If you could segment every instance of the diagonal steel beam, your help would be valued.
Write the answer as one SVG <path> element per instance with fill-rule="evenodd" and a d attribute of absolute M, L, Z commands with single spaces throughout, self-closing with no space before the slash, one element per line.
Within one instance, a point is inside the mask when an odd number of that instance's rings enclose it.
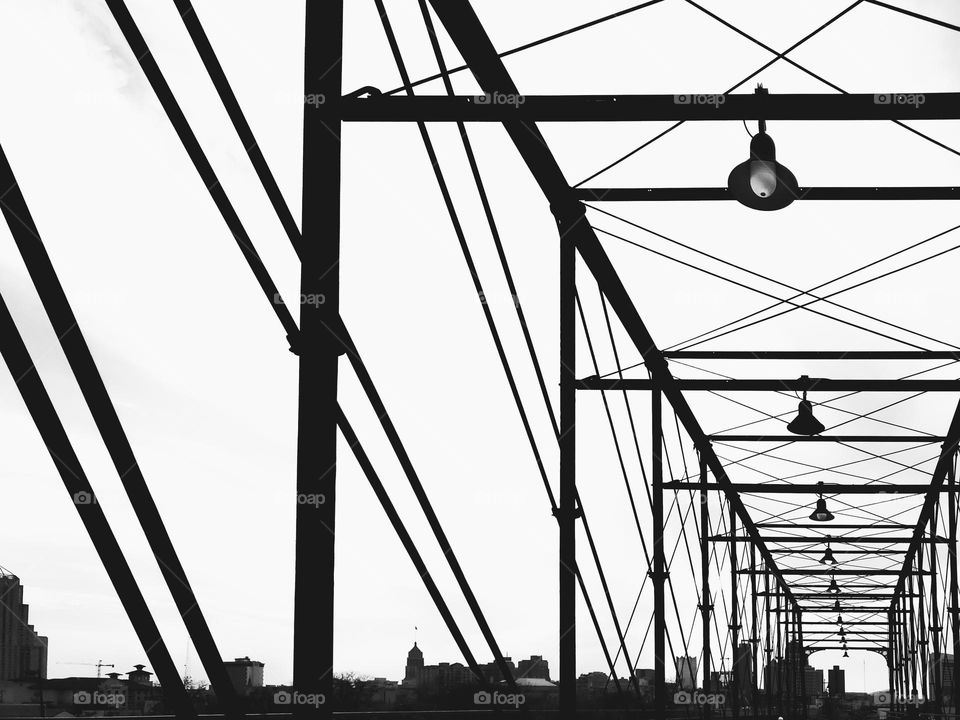
<path fill-rule="evenodd" d="M 903 592 L 906 580 L 910 573 L 916 554 L 925 541 L 925 529 L 939 502 L 945 479 L 950 468 L 960 440 L 960 403 L 958 403 L 939 456 L 937 464 L 932 476 L 929 490 L 926 495 L 925 500 L 916 524 L 911 541 L 907 550 L 896 586 L 895 594 Z M 890 603 L 892 609 L 895 600 Z"/>
<path fill-rule="evenodd" d="M 523 120 L 504 121 L 504 127 L 550 204 L 551 211 L 561 227 L 574 239 L 581 256 L 594 275 L 662 391 L 668 399 L 720 486 L 727 490 L 728 500 L 741 520 L 751 542 L 756 544 L 769 569 L 791 602 L 797 606 L 773 556 L 763 542 L 748 512 L 734 489 L 724 468 L 670 372 L 664 359 L 595 233 L 585 219 L 585 207 L 575 197 L 556 160 L 536 126 Z M 434 10 L 485 93 L 520 94 L 480 22 L 469 0 L 430 0 Z"/>
<path fill-rule="evenodd" d="M 479 682 L 486 686 L 487 681 L 469 646 L 420 553 L 415 543 L 391 500 L 370 459 L 342 408 L 338 404 L 336 418 L 341 432 L 383 508 L 437 609 L 471 670 Z"/>
<path fill-rule="evenodd" d="M 97 498 L 19 331 L 4 301 L 0 295 L 0 352 L 7 367 L 84 526 L 142 646 L 160 681 L 166 702 L 180 720 L 191 720 L 197 716 L 160 631 Z"/>
<path fill-rule="evenodd" d="M 0 201 L 0 208 L 85 400 L 169 590 L 197 652 L 216 696 L 229 718 L 242 715 L 237 696 L 207 622 L 158 509 L 108 391 L 71 306 L 5 153 L 0 146 L 0 186 L 9 189 Z"/>

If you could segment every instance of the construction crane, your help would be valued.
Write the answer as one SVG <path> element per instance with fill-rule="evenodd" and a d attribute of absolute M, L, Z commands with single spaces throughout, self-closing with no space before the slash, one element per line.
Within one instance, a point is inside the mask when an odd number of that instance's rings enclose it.
<path fill-rule="evenodd" d="M 103 667 L 108 667 L 113 668 L 116 666 L 113 664 L 107 664 L 102 662 L 104 661 L 100 660 L 96 663 L 87 663 L 65 662 L 61 662 L 57 664 L 96 667 L 97 669 L 97 679 L 101 678 L 101 672 Z"/>

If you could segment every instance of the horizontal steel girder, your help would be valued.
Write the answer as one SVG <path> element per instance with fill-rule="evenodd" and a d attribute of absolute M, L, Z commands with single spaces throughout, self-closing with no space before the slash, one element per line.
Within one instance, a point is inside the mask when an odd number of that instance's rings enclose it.
<path fill-rule="evenodd" d="M 837 392 L 960 392 L 960 379 L 836 379 L 822 378 L 798 379 L 693 379 L 675 378 L 673 382 L 680 391 L 731 392 L 735 391 L 748 392 L 808 391 Z M 639 378 L 614 379 L 591 376 L 577 381 L 578 388 L 582 390 L 657 390 L 662 384 L 655 379 Z"/>
<path fill-rule="evenodd" d="M 797 442 L 834 442 L 857 443 L 942 443 L 946 437 L 925 435 L 822 435 L 810 436 L 788 435 L 753 435 L 721 434 L 708 436 L 711 441 L 720 442 L 765 442 L 774 443 Z"/>
<path fill-rule="evenodd" d="M 508 87 L 501 91 L 475 96 L 428 96 L 374 95 L 362 98 L 346 96 L 337 103 L 317 103 L 309 110 L 322 116 L 337 114 L 343 121 L 354 122 L 574 122 L 764 120 L 920 120 L 960 118 L 960 93 L 872 94 L 704 94 L 688 93 L 669 95 L 523 95 Z"/>
<path fill-rule="evenodd" d="M 915 527 L 911 524 L 899 523 L 874 523 L 869 525 L 845 523 L 838 523 L 830 522 L 829 529 L 867 529 L 871 530 L 884 529 L 907 529 L 911 530 Z M 796 530 L 797 529 L 822 529 L 825 523 L 770 523 L 762 522 L 757 524 L 757 528 L 766 529 L 775 529 L 775 528 Z"/>
<path fill-rule="evenodd" d="M 842 201 L 878 201 L 955 200 L 960 199 L 960 186 L 925 187 L 921 186 L 899 187 L 800 187 L 797 196 L 797 200 Z M 652 188 L 579 188 L 574 191 L 578 198 L 585 201 L 602 202 L 629 202 L 720 201 L 735 200 L 726 187 L 697 188 L 693 187 L 656 187 Z"/>
<path fill-rule="evenodd" d="M 824 552 L 824 548 L 814 549 L 793 549 L 775 548 L 770 551 L 777 554 L 800 555 L 822 555 Z M 869 555 L 900 555 L 906 552 L 906 548 L 899 550 L 892 549 L 874 550 L 870 551 Z M 865 554 L 863 550 L 835 550 L 831 548 L 833 555 L 861 555 Z"/>
<path fill-rule="evenodd" d="M 676 351 L 664 351 L 663 356 L 668 359 L 762 360 L 851 360 L 855 361 L 874 360 L 928 360 L 932 361 L 951 360 L 960 360 L 960 351 L 795 351 L 763 350 L 749 351 L 693 350 L 678 350 Z"/>
<path fill-rule="evenodd" d="M 785 576 L 891 576 L 899 577 L 900 570 L 856 569 L 785 569 L 781 569 L 781 574 Z M 737 571 L 737 575 L 764 575 L 766 571 L 758 570 L 743 569 Z M 930 570 L 921 571 L 914 570 L 908 574 L 917 575 L 932 575 Z"/>
<path fill-rule="evenodd" d="M 863 592 L 858 588 L 844 588 L 844 590 L 858 590 L 857 594 L 853 596 L 848 593 L 845 596 L 842 591 L 838 594 L 826 592 L 810 593 L 801 592 L 795 593 L 797 597 L 807 598 L 809 600 L 833 600 L 833 598 L 845 598 L 855 597 L 859 600 L 892 600 L 894 596 L 893 593 L 879 593 Z M 906 597 L 916 597 L 916 595 L 909 595 Z M 886 590 L 891 590 L 894 588 L 890 587 Z M 897 595 L 897 597 L 903 597 L 903 595 Z"/>
<path fill-rule="evenodd" d="M 886 614 L 890 611 L 888 606 L 876 607 L 860 606 L 862 607 L 850 606 L 852 607 L 842 607 L 841 612 L 854 613 L 881 613 Z M 800 611 L 804 614 L 835 614 L 837 610 L 833 610 L 832 606 L 816 607 L 818 606 L 801 606 Z M 771 613 L 793 613 L 796 611 L 792 608 L 775 608 L 770 610 Z"/>
<path fill-rule="evenodd" d="M 839 585 L 841 591 L 839 596 L 848 596 L 850 592 L 855 592 L 859 593 L 858 597 L 862 597 L 875 598 L 880 596 L 875 593 L 890 593 L 893 589 L 893 585 L 863 585 L 847 583 Z M 818 596 L 831 600 L 838 595 L 827 591 L 830 585 L 825 583 L 818 584 L 795 584 L 790 587 L 799 592 L 811 591 L 807 593 L 809 597 Z M 907 597 L 917 597 L 908 593 Z"/>
<path fill-rule="evenodd" d="M 831 600 L 835 597 L 843 597 L 843 593 L 837 595 L 826 592 L 809 593 L 801 592 L 795 592 L 797 598 L 818 599 L 824 599 Z M 891 593 L 859 593 L 855 596 L 860 599 L 877 600 L 886 600 L 891 599 L 895 596 Z M 903 597 L 901 594 L 896 597 Z M 907 596 L 911 598 L 916 596 Z"/>
<path fill-rule="evenodd" d="M 909 543 L 914 539 L 907 537 L 854 537 L 830 536 L 829 541 L 833 543 L 880 544 Z M 826 542 L 827 536 L 807 536 L 803 537 L 793 536 L 761 536 L 760 540 L 766 543 L 772 542 L 788 544 Z M 743 536 L 732 537 L 728 535 L 715 535 L 708 539 L 714 542 L 728 542 L 732 541 L 750 543 L 754 538 Z M 934 538 L 926 537 L 920 542 L 927 543 L 947 543 L 948 539 L 942 536 Z"/>
<path fill-rule="evenodd" d="M 820 489 L 816 484 L 733 483 L 732 488 L 740 493 L 757 494 L 817 494 L 821 492 L 826 495 L 851 494 L 869 494 L 873 495 L 896 494 L 924 494 L 931 491 L 931 485 L 927 484 L 858 484 L 824 483 Z M 670 482 L 663 485 L 665 490 L 700 490 L 702 485 L 691 482 Z M 960 492 L 958 488 L 952 489 L 946 485 L 933 489 L 937 493 Z M 715 483 L 707 483 L 707 490 L 724 490 Z M 828 522 L 823 524 L 823 530 L 828 531 L 831 527 Z"/>

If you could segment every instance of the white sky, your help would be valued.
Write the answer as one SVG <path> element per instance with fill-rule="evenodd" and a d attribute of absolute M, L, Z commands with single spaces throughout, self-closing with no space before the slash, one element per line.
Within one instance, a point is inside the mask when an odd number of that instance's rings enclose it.
<path fill-rule="evenodd" d="M 94 0 L 1 0 L 0 77 L 0 137 L 224 656 L 261 659 L 270 684 L 291 679 L 296 365 L 277 322 L 103 3 Z M 515 659 L 543 653 L 557 677 L 556 527 L 415 126 L 358 124 L 343 130 L 342 310 L 502 648 Z M 22 578 L 34 623 L 50 640 L 50 674 L 93 673 L 76 663 L 110 662 L 126 672 L 143 653 L 10 378 L 0 381 L 6 496 L 0 563 Z M 812 286 L 957 224 L 950 203 L 799 203 L 777 213 L 754 213 L 734 203 L 618 205 L 604 208 L 661 233 L 794 286 Z M 680 0 L 666 2 L 507 59 L 520 91 L 529 93 L 720 92 L 768 60 L 770 55 Z M 398 679 L 415 631 L 428 663 L 462 659 L 346 446 L 342 444 L 338 483 L 336 669 Z M 303 3 L 197 0 L 196 9 L 295 216 L 300 208 Z M 203 673 L 8 232 L 0 227 L 0 286 L 178 663 Z M 298 265 L 171 2 L 129 0 L 132 11 L 273 277 L 285 294 L 297 293 Z M 957 91 L 960 45 L 958 34 L 865 3 L 790 56 L 850 92 Z M 770 123 L 779 156 L 804 185 L 955 185 L 960 159 L 890 123 Z M 469 128 L 550 388 L 557 382 L 557 237 L 546 203 L 501 127 Z M 769 303 L 767 299 L 601 235 L 658 344 L 664 348 Z M 622 619 L 630 613 L 646 571 L 600 400 L 580 394 L 578 481 Z M 454 127 L 431 128 L 556 489 L 557 451 Z M 721 186 L 750 141 L 740 122 L 687 125 L 588 184 L 594 186 Z M 836 301 L 948 342 L 958 342 L 954 315 L 957 256 L 949 255 L 839 297 Z M 346 364 L 340 397 L 479 659 L 488 660 L 480 634 Z M 633 4 L 480 0 L 474 5 L 500 51 Z M 889 349 L 904 346 L 808 313 L 796 312 L 706 345 L 713 348 Z M 542 125 L 570 183 L 578 182 L 663 129 L 664 123 Z M 846 6 L 840 3 L 713 2 L 703 4 L 777 50 L 785 49 Z M 400 84 L 372 1 L 348 1 L 343 89 Z M 895 377 L 925 369 L 918 363 L 712 363 L 711 370 L 746 377 Z M 415 1 L 397 0 L 387 4 L 413 77 L 432 74 L 436 68 Z M 946 431 L 954 397 L 904 402 L 877 417 L 935 433 Z M 879 655 L 826 653 L 813 657 L 816 667 L 845 666 L 850 690 L 885 687 L 887 673 Z M 689 396 L 708 433 L 763 417 L 712 395 Z M 731 271 L 606 216 L 590 213 L 594 225 L 723 274 Z M 579 286 L 603 373 L 615 369 L 594 284 L 583 270 Z M 757 77 L 775 93 L 830 91 L 781 61 Z M 673 573 L 685 634 L 695 621 L 696 598 L 682 544 Z M 584 606 L 579 607 L 578 673 L 606 668 Z M 778 454 L 823 466 L 863 457 L 854 451 L 805 444 Z M 648 582 L 627 640 L 632 655 L 641 647 L 653 605 Z M 580 560 L 611 646 L 615 639 L 582 537 Z M 958 24 L 960 7 L 945 0 L 899 4 Z M 960 122 L 911 123 L 953 147 L 960 146 Z M 737 398 L 775 414 L 790 412 L 795 399 L 767 394 Z M 882 267 L 891 269 L 957 243 L 950 234 Z M 837 406 L 862 413 L 903 396 L 852 397 Z M 649 541 L 649 513 L 635 461 L 627 466 Z M 632 447 L 621 399 L 611 397 L 622 445 Z M 674 477 L 681 477 L 680 445 L 665 412 Z M 778 475 L 803 470 L 784 461 L 764 460 L 753 467 Z M 632 398 L 648 458 L 646 398 Z M 790 291 L 736 272 L 736 280 L 785 297 Z M 876 460 L 853 467 L 872 478 L 897 468 Z M 624 365 L 637 359 L 619 325 L 614 329 Z M 866 420 L 844 426 L 849 433 L 893 431 Z M 740 465 L 730 471 L 734 482 L 764 479 Z M 898 455 L 908 465 L 936 452 L 927 448 Z M 652 637 L 642 647 L 640 667 L 652 667 Z M 825 408 L 816 414 L 829 424 L 850 417 Z M 912 507 L 909 499 L 876 508 L 888 514 Z M 476 90 L 463 72 L 454 83 L 461 94 Z M 748 499 L 759 514 L 786 507 Z M 782 433 L 783 425 L 768 420 L 754 429 Z M 577 371 L 594 373 L 584 348 Z M 674 518 L 666 530 L 671 546 L 680 529 Z M 448 63 L 460 60 L 444 36 Z M 746 452 L 717 448 L 733 461 Z M 680 376 L 706 376 L 674 364 Z M 925 377 L 955 377 L 949 367 Z M 928 348 L 943 346 L 896 333 Z M 679 654 L 675 616 L 669 625 Z M 699 653 L 699 625 L 690 649 Z"/>

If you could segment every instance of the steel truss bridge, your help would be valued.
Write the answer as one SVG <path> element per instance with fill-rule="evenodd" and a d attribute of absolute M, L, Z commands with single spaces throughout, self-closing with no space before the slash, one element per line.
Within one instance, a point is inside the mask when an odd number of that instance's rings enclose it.
<path fill-rule="evenodd" d="M 811 436 L 706 432 L 688 400 L 690 394 L 806 394 L 960 393 L 958 379 L 816 378 L 678 377 L 673 370 L 696 361 L 959 361 L 960 349 L 879 351 L 661 350 L 609 256 L 591 218 L 614 215 L 612 202 L 732 201 L 727 187 L 571 187 L 536 123 L 672 121 L 675 125 L 706 120 L 889 121 L 957 155 L 957 151 L 905 124 L 908 120 L 960 120 L 960 93 L 927 93 L 922 104 L 878 102 L 873 94 L 852 94 L 814 74 L 833 91 L 827 94 L 736 93 L 765 67 L 781 61 L 810 74 L 789 53 L 862 4 L 956 31 L 959 27 L 876 0 L 859 0 L 781 53 L 694 3 L 687 2 L 772 54 L 771 61 L 726 91 L 723 105 L 684 104 L 667 95 L 524 96 L 502 61 L 510 55 L 665 1 L 653 0 L 505 52 L 494 47 L 469 0 L 418 0 L 439 72 L 427 78 L 411 79 L 383 0 L 374 0 L 403 85 L 390 91 L 368 88 L 345 94 L 342 85 L 343 1 L 306 2 L 304 94 L 325 100 L 304 106 L 302 221 L 299 226 L 281 193 L 190 0 L 172 0 L 300 261 L 302 296 L 324 296 L 325 303 L 301 303 L 295 320 L 265 266 L 124 1 L 105 2 L 279 321 L 300 366 L 296 493 L 324 495 L 325 504 L 297 504 L 294 675 L 296 690 L 330 694 L 332 681 L 337 440 L 342 433 L 478 683 L 487 683 L 474 654 L 337 398 L 340 360 L 348 362 L 380 422 L 506 683 L 518 686 L 401 438 L 339 310 L 341 130 L 344 123 L 417 123 L 452 226 L 479 296 L 484 290 L 427 123 L 455 123 L 509 286 L 517 294 L 466 124 L 500 124 L 541 190 L 556 223 L 560 262 L 559 406 L 555 411 L 519 300 L 515 308 L 559 449 L 559 494 L 555 496 L 496 321 L 485 302 L 483 312 L 540 472 L 559 535 L 559 685 L 561 713 L 572 718 L 577 710 L 577 610 L 579 592 L 610 669 L 610 679 L 627 706 L 640 691 L 622 617 L 618 616 L 578 488 L 576 473 L 578 399 L 601 397 L 641 539 L 654 612 L 647 629 L 654 646 L 653 708 L 662 716 L 672 704 L 667 687 L 669 657 L 699 654 L 700 688 L 710 692 L 716 670 L 736 689 L 747 677 L 747 691 L 734 693 L 729 708 L 752 716 L 807 713 L 803 669 L 809 653 L 831 649 L 869 650 L 885 657 L 893 697 L 933 691 L 938 708 L 960 714 L 949 687 L 960 688 L 960 665 L 941 672 L 944 654 L 960 655 L 957 555 L 959 403 L 938 436 L 886 421 L 887 434 L 859 435 L 833 431 Z M 6 155 L 0 153 L 2 212 L 226 716 L 243 715 L 218 650 L 95 362 Z M 174 662 L 99 504 L 74 503 L 177 718 L 196 716 Z M 7 306 L 0 303 L 0 350 L 68 493 L 93 497 L 92 488 Z M 886 479 L 858 475 L 852 462 L 829 468 L 796 461 L 812 471 L 840 471 L 848 481 L 818 485 L 779 473 L 757 483 L 737 480 L 749 460 L 788 446 L 816 452 L 824 442 L 858 449 L 864 456 L 901 465 Z M 803 522 L 755 509 L 757 497 L 776 504 L 784 494 L 834 504 L 851 495 L 860 507 L 903 496 L 917 498 L 910 521 L 889 517 L 846 522 Z M 619 355 L 611 323 L 618 323 L 642 359 L 640 377 L 621 366 L 602 374 L 583 309 L 576 279 L 578 263 L 597 284 L 612 353 Z M 862 200 L 957 200 L 960 187 L 800 187 L 799 202 Z M 609 404 L 623 401 L 633 438 L 648 432 L 649 454 L 636 442 L 652 522 L 641 524 Z M 664 529 L 683 512 L 690 578 L 697 590 L 697 616 L 681 619 L 674 585 L 684 558 Z M 905 448 L 936 447 L 924 482 L 899 482 L 897 474 L 918 468 L 895 459 Z M 665 435 L 671 425 L 696 456 L 665 477 Z M 770 297 L 789 312 L 816 304 L 846 307 L 813 289 L 790 288 L 791 298 Z M 577 544 L 583 537 L 605 597 L 595 604 L 578 563 Z M 470 72 L 485 95 L 457 96 L 450 77 Z M 465 62 L 450 68 L 441 48 L 440 26 Z M 594 367 L 578 373 L 577 352 L 583 336 Z M 416 87 L 440 79 L 446 95 L 419 95 Z M 616 636 L 611 644 L 597 616 L 609 610 Z M 746 643 L 747 661 L 725 664 L 724 649 L 736 653 Z M 297 707 L 293 714 L 326 716 L 333 707 Z M 839 560 L 833 568 L 814 562 L 827 546 Z M 673 613 L 682 632 L 668 634 Z M 878 443 L 897 448 L 879 454 Z"/>

